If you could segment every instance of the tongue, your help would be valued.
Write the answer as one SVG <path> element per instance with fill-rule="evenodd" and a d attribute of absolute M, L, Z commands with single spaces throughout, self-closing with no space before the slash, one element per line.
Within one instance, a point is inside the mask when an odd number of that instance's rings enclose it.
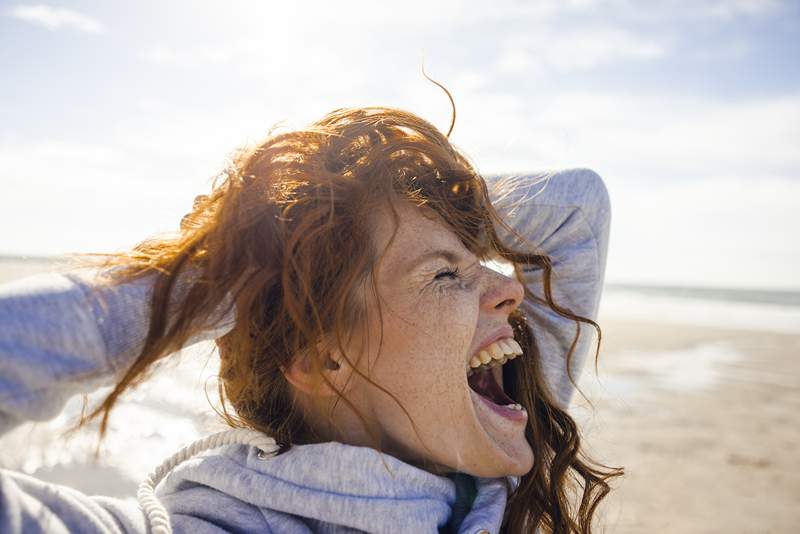
<path fill-rule="evenodd" d="M 513 404 L 515 401 L 506 395 L 502 388 L 499 386 L 490 369 L 485 369 L 468 376 L 468 385 L 477 393 L 495 403 L 501 405 Z"/>

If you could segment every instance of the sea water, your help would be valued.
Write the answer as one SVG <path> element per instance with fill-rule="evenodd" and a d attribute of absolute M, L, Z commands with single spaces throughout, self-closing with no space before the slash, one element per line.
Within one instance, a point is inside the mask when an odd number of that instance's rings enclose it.
<path fill-rule="evenodd" d="M 600 320 L 607 319 L 630 320 L 661 323 L 665 322 L 737 330 L 753 330 L 786 333 L 800 333 L 800 291 L 785 291 L 657 286 L 646 286 L 607 284 L 602 297 L 599 315 Z"/>

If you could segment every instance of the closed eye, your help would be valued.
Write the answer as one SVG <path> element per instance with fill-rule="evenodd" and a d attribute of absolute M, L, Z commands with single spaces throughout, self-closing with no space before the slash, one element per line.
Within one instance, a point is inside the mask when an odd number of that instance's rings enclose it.
<path fill-rule="evenodd" d="M 458 278 L 460 272 L 458 268 L 450 268 L 440 271 L 435 275 L 434 279 L 454 278 Z"/>

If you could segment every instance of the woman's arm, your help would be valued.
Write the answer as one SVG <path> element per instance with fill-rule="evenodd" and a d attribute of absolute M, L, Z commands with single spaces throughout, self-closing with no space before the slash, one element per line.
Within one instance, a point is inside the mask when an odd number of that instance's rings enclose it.
<path fill-rule="evenodd" d="M 600 176 L 592 170 L 577 168 L 550 173 L 509 178 L 496 176 L 487 178 L 494 205 L 507 223 L 542 252 L 550 257 L 553 265 L 552 292 L 555 303 L 577 315 L 596 320 L 603 285 L 609 236 L 610 206 L 608 192 Z M 576 322 L 560 316 L 544 305 L 527 300 L 523 305 L 528 316 L 541 354 L 545 378 L 562 406 L 568 406 L 574 388 L 568 378 L 565 357 L 576 334 Z M 570 372 L 576 382 L 588 353 L 594 353 L 595 342 L 594 327 L 584 323 L 572 358 Z M 543 269 L 534 267 L 525 270 L 525 284 L 534 295 L 543 297 Z M 505 178 L 513 185 L 512 192 L 504 196 L 494 189 Z M 521 247 L 501 231 L 501 238 L 511 246 Z"/>
<path fill-rule="evenodd" d="M 126 370 L 141 349 L 148 330 L 153 275 L 126 284 L 114 286 L 101 282 L 97 271 L 85 269 L 71 272 L 41 274 L 0 285 L 0 435 L 22 422 L 29 420 L 40 421 L 54 417 L 71 396 L 92 391 L 104 385 L 110 385 L 118 375 Z M 233 307 L 226 316 L 211 321 L 212 327 L 199 330 L 186 345 L 224 335 L 233 325 Z M 172 304 L 181 297 L 181 278 Z"/>
<path fill-rule="evenodd" d="M 66 486 L 44 482 L 21 473 L 0 469 L 0 531 L 4 534 L 98 533 L 107 534 L 144 534 L 149 532 L 137 502 L 100 496 L 89 496 Z"/>

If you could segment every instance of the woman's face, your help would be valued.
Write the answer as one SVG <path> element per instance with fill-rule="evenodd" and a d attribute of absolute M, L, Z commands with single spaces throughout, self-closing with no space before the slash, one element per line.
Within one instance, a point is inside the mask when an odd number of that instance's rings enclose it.
<path fill-rule="evenodd" d="M 375 272 L 381 312 L 369 284 L 362 289 L 368 312 L 367 332 L 358 332 L 354 339 L 367 339 L 367 344 L 347 347 L 350 359 L 362 352 L 356 366 L 372 380 L 393 394 L 416 425 L 417 436 L 407 416 L 395 400 L 343 365 L 336 373 L 346 372 L 349 377 L 344 386 L 346 396 L 362 414 L 381 440 L 381 448 L 390 454 L 435 472 L 459 471 L 479 476 L 523 475 L 533 467 L 533 453 L 524 435 L 528 416 L 525 411 L 490 404 L 469 387 L 467 373 L 471 358 L 493 342 L 513 336 L 508 315 L 519 306 L 524 294 L 520 283 L 482 265 L 440 220 L 428 218 L 414 205 L 403 202 L 398 204 L 399 226 L 394 240 L 389 243 L 394 225 L 388 207 L 375 215 L 374 242 L 377 256 L 384 254 Z M 339 428 L 338 439 L 356 445 L 372 444 L 346 403 L 338 402 L 333 412 L 334 420 Z M 502 385 L 498 366 L 495 375 Z"/>

